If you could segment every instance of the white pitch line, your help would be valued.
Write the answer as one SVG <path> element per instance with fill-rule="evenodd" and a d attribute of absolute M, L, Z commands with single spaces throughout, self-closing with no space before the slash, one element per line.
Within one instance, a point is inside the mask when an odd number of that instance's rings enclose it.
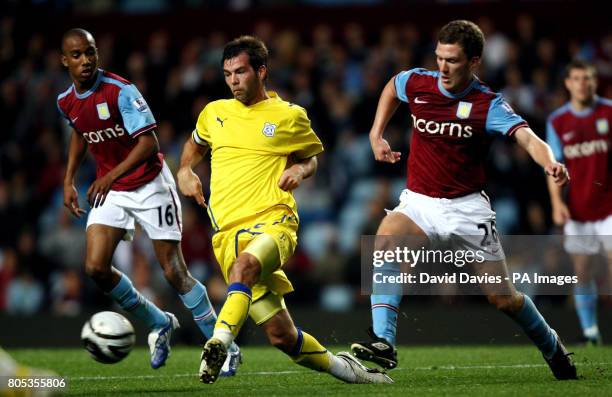
<path fill-rule="evenodd" d="M 92 376 L 70 377 L 70 380 L 111 380 L 134 379 L 144 379 L 167 378 L 190 377 L 198 377 L 198 374 L 192 373 L 187 374 L 159 375 L 148 375 L 126 376 Z M 279 375 L 290 374 L 307 373 L 311 371 L 301 371 L 293 370 L 291 371 L 263 371 L 251 372 L 243 371 L 239 372 L 240 376 L 251 375 Z"/>
<path fill-rule="evenodd" d="M 499 369 L 532 368 L 548 367 L 544 364 L 515 364 L 511 365 L 481 365 L 463 366 L 447 365 L 423 367 L 406 368 L 400 367 L 395 370 L 408 371 L 414 370 L 419 371 L 448 370 L 461 370 L 484 369 Z M 72 381 L 80 381 L 101 380 L 99 381 L 112 380 L 143 379 L 170 378 L 195 377 L 199 375 L 190 373 L 188 374 L 159 375 L 116 376 L 92 376 L 68 377 Z M 312 371 L 289 370 L 287 371 L 252 371 L 254 372 L 241 371 L 238 376 L 249 376 L 251 375 L 258 376 L 279 375 L 309 373 Z M 602 362 L 596 363 L 588 362 L 586 363 L 578 363 L 578 366 L 611 366 L 612 362 Z"/>
<path fill-rule="evenodd" d="M 499 369 L 516 368 L 531 368 L 548 367 L 548 364 L 514 364 L 510 365 L 484 365 L 462 366 L 446 365 L 425 367 L 405 368 L 407 370 L 447 370 L 480 369 L 494 369 L 501 368 Z M 612 365 L 612 363 L 606 362 L 594 363 L 588 362 L 586 363 L 575 363 L 579 366 L 595 366 L 599 365 L 604 366 L 608 366 Z M 403 367 L 398 369 L 404 369 Z"/>

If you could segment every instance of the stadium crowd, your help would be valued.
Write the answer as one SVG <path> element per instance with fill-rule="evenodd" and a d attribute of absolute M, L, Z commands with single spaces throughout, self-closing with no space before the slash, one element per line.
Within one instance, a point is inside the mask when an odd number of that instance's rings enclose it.
<path fill-rule="evenodd" d="M 342 310 L 368 298 L 360 295 L 360 235 L 373 233 L 386 208 L 393 208 L 405 181 L 405 160 L 409 151 L 410 119 L 407 112 L 398 112 L 385 134 L 393 148 L 402 152 L 402 165 L 375 164 L 367 137 L 383 85 L 397 72 L 419 66 L 436 70 L 432 32 L 424 31 L 409 23 L 385 26 L 373 33 L 355 22 L 344 26 L 316 25 L 307 34 L 294 30 L 277 30 L 273 24 L 263 21 L 254 23 L 252 33 L 265 40 L 271 51 L 269 85 L 283 98 L 305 107 L 325 147 L 316 177 L 307 180 L 295 193 L 299 205 L 301 222 L 299 250 L 286 268 L 296 287 L 295 299 L 300 302 L 319 302 L 327 309 Z M 5 130 L 0 139 L 0 311 L 26 315 L 44 311 L 70 316 L 105 299 L 83 273 L 85 243 L 84 222 L 72 218 L 62 205 L 63 176 L 69 128 L 58 114 L 55 97 L 71 84 L 60 62 L 59 38 L 35 31 L 24 41 L 16 40 L 14 18 L 0 18 L 0 116 Z M 133 81 L 146 98 L 158 122 L 157 135 L 168 165 L 176 172 L 183 141 L 193 130 L 198 113 L 208 101 L 229 97 L 220 65 L 223 46 L 231 38 L 222 31 L 211 31 L 179 43 L 167 29 L 153 27 L 147 41 L 130 47 L 111 31 L 92 31 L 96 36 L 102 67 Z M 496 91 L 500 91 L 542 138 L 547 114 L 567 100 L 562 84 L 564 64 L 574 57 L 595 62 L 600 72 L 600 95 L 612 98 L 612 34 L 593 41 L 574 38 L 569 30 L 565 42 L 554 41 L 538 30 L 533 17 L 520 15 L 512 31 L 499 31 L 491 19 L 477 19 L 488 39 L 480 77 Z M 511 139 L 496 139 L 491 152 L 488 190 L 498 217 L 498 228 L 501 234 L 549 234 L 552 230 L 544 174 Z M 210 247 L 211 225 L 204 211 L 185 199 L 183 203 L 183 251 L 192 274 L 207 284 L 212 300 L 225 297 L 225 288 Z M 133 244 L 122 244 L 114 262 L 131 277 L 137 289 L 162 306 L 172 297 L 147 239 L 138 237 Z M 96 171 L 89 159 L 78 174 L 81 203 Z M 197 170 L 205 185 L 210 171 L 204 161 Z"/>

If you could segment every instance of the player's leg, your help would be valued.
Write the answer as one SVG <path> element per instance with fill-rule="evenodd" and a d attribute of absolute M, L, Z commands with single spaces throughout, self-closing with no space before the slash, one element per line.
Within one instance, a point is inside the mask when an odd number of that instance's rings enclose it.
<path fill-rule="evenodd" d="M 253 223 L 249 225 L 238 225 L 232 229 L 217 233 L 213 238 L 213 247 L 223 275 L 228 284 L 227 297 L 216 322 L 212 338 L 207 342 L 203 349 L 199 374 L 202 383 L 212 383 L 216 381 L 222 362 L 231 344 L 238 334 L 249 312 L 253 296 L 257 299 L 268 291 L 267 287 L 257 284 L 261 276 L 277 279 L 281 295 L 293 290 L 291 284 L 280 269 L 282 263 L 281 258 L 286 258 L 292 253 L 295 247 L 297 224 L 292 217 L 284 212 L 269 214 L 252 219 Z M 288 227 L 284 222 L 291 222 Z M 272 237 L 270 233 L 274 233 L 276 237 Z"/>
<path fill-rule="evenodd" d="M 565 239 L 564 244 L 565 251 L 571 256 L 575 274 L 579 281 L 574 287 L 574 301 L 577 314 L 583 333 L 583 338 L 587 344 L 597 344 L 601 342 L 597 321 L 597 308 L 598 292 L 594 277 L 592 257 L 600 253 L 601 243 L 606 243 L 605 238 L 600 242 L 597 235 L 604 230 L 606 225 L 612 228 L 612 221 L 607 225 L 606 220 L 598 222 L 580 222 L 570 219 L 564 226 Z"/>
<path fill-rule="evenodd" d="M 255 256 L 247 252 L 243 252 L 235 260 L 229 271 L 227 297 L 217 319 L 212 336 L 205 345 L 201 356 L 200 381 L 204 383 L 215 383 L 228 354 L 228 350 L 233 343 L 248 315 L 252 299 L 252 288 L 257 282 L 261 273 L 261 265 Z"/>
<path fill-rule="evenodd" d="M 180 246 L 182 234 L 182 209 L 176 190 L 174 179 L 165 162 L 162 170 L 156 178 L 145 186 L 136 194 L 130 195 L 129 214 L 135 218 L 152 241 L 157 258 L 164 272 L 165 277 L 169 283 L 178 293 L 185 306 L 191 311 L 195 321 L 207 341 L 212 335 L 216 316 L 207 294 L 206 288 L 198 281 L 192 277 L 187 268 Z M 149 343 L 152 354 L 152 366 L 163 365 L 170 353 L 170 342 L 173 330 L 180 326 L 173 314 L 167 313 L 172 321 L 164 328 L 154 330 L 149 336 Z M 233 345 L 233 350 L 239 356 L 237 346 Z"/>
<path fill-rule="evenodd" d="M 283 221 L 288 217 L 283 216 L 281 221 L 267 222 L 268 228 L 259 223 L 261 232 L 249 234 L 253 237 L 238 256 L 229 270 L 228 281 L 228 297 L 219 315 L 213 338 L 205 346 L 202 355 L 202 365 L 200 371 L 200 380 L 205 383 L 213 383 L 216 379 L 220 363 L 231 340 L 236 337 L 248 313 L 259 326 L 267 322 L 265 329 L 272 343 L 293 357 L 302 365 L 319 370 L 329 370 L 336 367 L 330 364 L 329 354 L 313 337 L 296 329 L 284 305 L 282 295 L 293 288 L 280 268 L 295 248 L 295 231 L 297 224 L 284 225 Z M 342 365 L 351 366 L 352 373 L 361 371 L 363 379 L 367 370 L 353 358 L 345 358 Z M 240 231 L 235 236 L 235 252 L 239 252 L 241 248 L 238 243 Z M 269 285 L 274 285 L 275 291 L 271 291 Z M 252 296 L 255 300 L 251 306 Z M 375 376 L 371 374 L 368 379 Z"/>
<path fill-rule="evenodd" d="M 568 353 L 557 334 L 548 324 L 529 297 L 517 291 L 509 280 L 505 260 L 492 262 L 488 261 L 474 266 L 476 273 L 481 274 L 487 273 L 493 276 L 499 275 L 502 281 L 502 285 L 492 284 L 482 285 L 488 301 L 501 311 L 506 314 L 518 324 L 541 352 L 556 378 L 560 380 L 577 379 L 576 369 L 570 358 Z"/>
<path fill-rule="evenodd" d="M 151 329 L 166 326 L 169 322 L 168 316 L 143 296 L 135 289 L 127 276 L 111 266 L 112 257 L 117 245 L 126 233 L 126 229 L 121 229 L 101 224 L 90 224 L 87 230 L 87 248 L 85 269 L 87 273 L 103 291 L 107 293 L 125 310 L 144 322 Z"/>
<path fill-rule="evenodd" d="M 257 231 L 252 231 L 248 228 L 239 228 L 224 240 L 231 239 L 231 247 L 225 250 L 228 255 L 219 262 L 231 262 L 229 269 L 225 269 L 226 279 L 229 285 L 227 298 L 219 314 L 215 327 L 213 337 L 219 339 L 227 346 L 237 335 L 249 312 L 253 298 L 258 299 L 270 289 L 266 287 L 259 286 L 257 292 L 252 289 L 262 278 L 268 280 L 275 279 L 284 289 L 281 295 L 292 290 L 292 286 L 280 268 L 295 249 L 295 232 L 297 224 L 292 223 L 288 226 L 280 221 L 272 222 L 256 222 Z M 224 256 L 219 251 L 217 257 Z M 283 221 L 288 217 L 282 216 Z"/>
<path fill-rule="evenodd" d="M 391 379 L 380 371 L 368 369 L 347 353 L 332 354 L 311 335 L 295 326 L 289 313 L 284 304 L 283 298 L 271 293 L 253 304 L 251 316 L 257 324 L 262 326 L 271 344 L 289 356 L 296 363 L 307 368 L 322 372 L 326 372 L 347 383 L 392 383 Z"/>
<path fill-rule="evenodd" d="M 176 290 L 184 305 L 191 311 L 195 321 L 206 339 L 212 337 L 216 315 L 208 297 L 206 288 L 200 282 L 193 278 L 188 270 L 180 248 L 180 242 L 171 240 L 152 240 L 155 252 L 158 260 L 163 270 L 166 279 L 172 287 Z"/>
<path fill-rule="evenodd" d="M 540 350 L 545 357 L 550 358 L 556 352 L 557 338 L 555 333 L 546 322 L 529 297 L 517 291 L 512 285 L 507 285 L 508 294 L 487 293 L 487 300 L 499 310 L 509 316 L 517 323 Z M 497 268 L 499 264 L 494 264 L 488 269 Z M 493 275 L 494 274 L 490 269 L 487 274 Z"/>
<path fill-rule="evenodd" d="M 596 345 L 602 343 L 597 321 L 597 307 L 598 293 L 596 284 L 594 278 L 592 266 L 592 255 L 576 254 L 571 255 L 575 274 L 578 278 L 578 282 L 574 288 L 574 300 L 576 312 L 580 323 L 583 334 L 584 342 L 588 344 Z"/>
<path fill-rule="evenodd" d="M 511 296 L 500 296 L 488 295 L 489 301 L 512 318 L 523 329 L 526 334 L 534 343 L 542 353 L 551 370 L 556 378 L 560 380 L 577 379 L 577 375 L 576 368 L 572 361 L 568 352 L 555 331 L 550 327 L 527 295 L 519 294 Z"/>
<path fill-rule="evenodd" d="M 127 231 L 105 225 L 95 224 L 88 227 L 86 233 L 87 242 L 85 268 L 86 273 L 96 284 L 99 288 L 108 293 L 118 284 L 121 278 L 121 273 L 112 267 L 111 263 L 114 252 L 118 244 Z"/>
<path fill-rule="evenodd" d="M 605 254 L 608 266 L 607 267 L 608 272 L 607 272 L 605 280 L 602 284 L 603 288 L 599 293 L 603 295 L 612 295 L 612 215 L 610 215 L 602 221 L 597 222 L 596 227 L 596 234 Z M 600 342 L 601 344 L 601 337 Z"/>
<path fill-rule="evenodd" d="M 368 330 L 371 340 L 352 343 L 351 349 L 356 356 L 364 360 L 372 361 L 388 369 L 395 368 L 397 364 L 397 356 L 395 346 L 399 308 L 402 298 L 400 291 L 390 294 L 388 290 L 383 294 L 377 294 L 375 287 L 371 296 L 372 329 Z M 416 245 L 425 243 L 428 239 L 425 233 L 407 214 L 397 211 L 393 211 L 388 213 L 382 221 L 377 232 L 376 249 L 394 249 L 393 236 L 414 236 Z M 391 237 L 386 240 L 385 236 Z"/>
<path fill-rule="evenodd" d="M 154 338 L 169 343 L 169 339 L 166 335 L 173 326 L 176 320 L 174 317 L 162 311 L 137 291 L 127 276 L 114 269 L 111 265 L 111 260 L 114 250 L 126 231 L 105 225 L 93 224 L 87 228 L 87 252 L 86 271 L 96 282 L 106 292 L 126 311 L 143 321 L 151 331 L 151 335 L 161 333 L 161 338 Z M 155 370 L 164 364 L 168 356 L 169 349 L 157 349 L 151 348 L 151 365 Z"/>
<path fill-rule="evenodd" d="M 179 241 L 171 240 L 152 240 L 155 252 L 158 260 L 164 272 L 164 276 L 171 286 L 178 292 L 179 296 L 183 303 L 192 313 L 194 320 L 200 329 L 206 341 L 213 336 L 215 323 L 217 319 L 216 313 L 209 299 L 205 286 L 193 277 L 188 270 L 181 250 Z M 235 374 L 240 361 L 240 352 L 238 346 L 233 342 L 229 348 L 230 354 L 226 360 L 226 364 L 227 368 L 221 372 L 220 376 L 230 376 Z"/>
<path fill-rule="evenodd" d="M 546 361 L 557 379 L 576 379 L 576 369 L 563 345 L 555 332 L 547 323 L 530 298 L 516 290 L 509 277 L 503 248 L 494 227 L 496 216 L 485 194 L 481 193 L 454 200 L 450 204 L 450 211 L 455 214 L 457 222 L 445 231 L 454 237 L 453 242 L 454 248 L 466 251 L 478 252 L 486 258 L 484 262 L 475 261 L 469 265 L 476 275 L 485 275 L 496 276 L 502 283 L 482 283 L 481 287 L 489 302 L 516 322 L 542 353 Z"/>
<path fill-rule="evenodd" d="M 226 300 L 219 314 L 214 331 L 214 337 L 223 341 L 225 345 L 229 345 L 235 339 L 248 315 L 252 299 L 252 287 L 258 282 L 261 271 L 261 266 L 257 258 L 253 255 L 247 252 L 243 252 L 238 257 L 233 264 L 229 273 L 229 286 Z"/>
<path fill-rule="evenodd" d="M 105 223 L 112 219 L 112 223 L 125 224 L 123 228 L 130 231 L 130 238 L 133 233 L 135 220 L 141 225 L 145 233 L 153 240 L 180 240 L 180 206 L 176 206 L 176 194 L 173 188 L 174 184 L 170 172 L 165 164 L 161 173 L 153 180 L 134 191 L 122 192 L 111 191 L 108 196 L 103 206 L 96 208 L 106 213 L 106 219 L 100 223 Z M 151 368 L 157 369 L 164 365 L 170 354 L 170 342 L 173 331 L 180 326 L 175 316 L 171 313 L 162 311 L 137 292 L 128 278 L 124 275 L 113 292 L 123 308 L 133 306 L 132 311 L 138 316 L 154 316 L 155 320 L 147 323 L 150 329 L 148 340 L 151 356 Z"/>
<path fill-rule="evenodd" d="M 391 295 L 383 294 L 379 295 L 374 292 L 371 298 L 371 304 L 373 331 L 378 338 L 382 338 L 388 341 L 391 345 L 395 345 L 397 321 L 397 317 L 402 296 L 399 294 Z M 377 242 L 383 245 L 380 249 L 393 249 L 393 241 L 385 242 L 385 236 L 401 236 L 406 235 L 417 236 L 421 236 L 426 239 L 425 233 L 405 214 L 398 212 L 390 212 L 382 221 L 377 232 Z"/>
<path fill-rule="evenodd" d="M 330 366 L 330 361 L 328 356 L 328 352 L 316 339 L 300 329 L 296 328 L 288 311 L 284 307 L 261 325 L 271 345 L 275 347 L 291 357 L 294 362 L 305 367 L 318 371 L 327 371 Z M 275 296 L 271 296 L 272 300 L 278 300 L 283 298 Z"/>
<path fill-rule="evenodd" d="M 283 298 L 269 291 L 266 295 L 256 301 L 251 308 L 250 315 L 258 326 L 262 326 L 269 341 L 272 345 L 291 357 L 294 362 L 305 367 L 318 371 L 329 371 L 331 363 L 328 351 L 313 337 L 295 326 L 293 321 L 285 305 Z"/>

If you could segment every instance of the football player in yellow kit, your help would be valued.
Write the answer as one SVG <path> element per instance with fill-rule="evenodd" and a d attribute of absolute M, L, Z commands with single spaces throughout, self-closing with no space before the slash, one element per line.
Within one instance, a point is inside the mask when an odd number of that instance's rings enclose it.
<path fill-rule="evenodd" d="M 392 383 L 391 379 L 381 371 L 368 369 L 347 353 L 332 354 L 313 337 L 295 326 L 282 297 L 294 289 L 282 269 L 297 245 L 298 213 L 292 191 L 315 172 L 317 165 L 316 155 L 323 151 L 323 146 L 314 132 L 304 109 L 281 99 L 276 93 L 265 91 L 268 52 L 263 42 L 251 36 L 242 36 L 228 43 L 224 49 L 222 61 L 225 80 L 235 98 L 210 102 L 201 112 L 192 135 L 184 145 L 178 177 L 179 188 L 185 196 L 195 199 L 199 205 L 206 207 L 214 229 L 213 244 L 214 251 L 228 286 L 228 294 L 215 326 L 213 337 L 204 345 L 199 375 L 202 382 L 213 383 L 217 378 L 230 346 L 248 315 L 263 328 L 271 344 L 290 356 L 296 363 L 315 370 L 327 372 L 348 383 Z M 192 169 L 201 160 L 209 148 L 211 152 L 211 175 L 209 204 L 205 203 L 201 182 Z"/>

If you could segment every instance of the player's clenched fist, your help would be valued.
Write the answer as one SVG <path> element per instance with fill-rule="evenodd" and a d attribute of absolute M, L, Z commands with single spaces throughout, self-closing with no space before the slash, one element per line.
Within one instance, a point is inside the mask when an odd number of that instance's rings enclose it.
<path fill-rule="evenodd" d="M 376 160 L 383 162 L 394 163 L 400 160 L 401 153 L 392 151 L 389 144 L 385 139 L 381 138 L 371 138 L 370 140 L 373 153 Z"/>
<path fill-rule="evenodd" d="M 177 174 L 177 178 L 179 189 L 184 196 L 192 198 L 202 207 L 207 207 L 204 197 L 200 178 L 196 175 L 190 167 L 184 167 L 179 170 Z"/>
<path fill-rule="evenodd" d="M 305 171 L 302 165 L 298 164 L 295 164 L 285 170 L 281 176 L 278 184 L 279 188 L 285 191 L 290 191 L 296 189 L 300 185 L 304 178 Z"/>
<path fill-rule="evenodd" d="M 569 174 L 564 164 L 558 163 L 553 163 L 553 164 L 546 166 L 545 169 L 546 174 L 552 177 L 555 183 L 559 186 L 564 186 L 568 183 L 570 179 Z"/>

